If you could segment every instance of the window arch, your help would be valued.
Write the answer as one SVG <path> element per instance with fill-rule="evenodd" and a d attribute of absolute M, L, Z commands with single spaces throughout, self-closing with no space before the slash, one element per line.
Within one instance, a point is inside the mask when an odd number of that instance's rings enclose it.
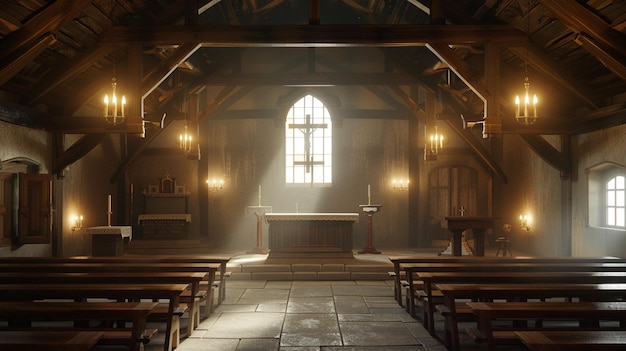
<path fill-rule="evenodd" d="M 588 169 L 588 218 L 590 227 L 597 227 L 610 228 L 622 230 L 626 229 L 626 170 L 623 166 L 611 163 L 605 162 Z"/>
<path fill-rule="evenodd" d="M 330 114 L 324 104 L 318 99 L 311 95 L 306 95 L 295 103 L 288 112 L 285 124 L 285 157 L 286 183 L 295 185 L 322 186 L 329 186 L 332 182 L 332 122 Z"/>

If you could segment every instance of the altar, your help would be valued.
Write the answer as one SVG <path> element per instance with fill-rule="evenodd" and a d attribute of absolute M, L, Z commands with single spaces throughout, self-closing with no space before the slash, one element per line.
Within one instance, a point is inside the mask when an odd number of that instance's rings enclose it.
<path fill-rule="evenodd" d="M 138 223 L 141 229 L 141 234 L 143 238 L 158 239 L 186 239 L 188 230 L 188 226 L 191 221 L 191 214 L 181 213 L 173 213 L 169 214 L 143 214 L 138 216 Z"/>
<path fill-rule="evenodd" d="M 95 227 L 90 227 L 85 229 L 85 233 L 92 236 L 92 256 L 120 256 L 124 254 L 124 242 L 132 239 L 132 226 L 97 226 Z"/>
<path fill-rule="evenodd" d="M 270 251 L 268 258 L 288 258 L 325 257 L 353 258 L 352 246 L 353 238 L 353 226 L 359 219 L 359 213 L 268 213 L 264 215 L 269 225 L 269 232 L 268 247 Z"/>

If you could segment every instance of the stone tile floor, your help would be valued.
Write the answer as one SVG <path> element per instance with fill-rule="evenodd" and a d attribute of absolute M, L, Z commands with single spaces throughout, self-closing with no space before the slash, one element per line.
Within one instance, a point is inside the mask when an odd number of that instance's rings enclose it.
<path fill-rule="evenodd" d="M 413 318 L 394 301 L 392 281 L 288 281 L 232 280 L 227 283 L 226 300 L 207 318 L 203 320 L 190 337 L 183 340 L 176 350 L 181 351 L 236 351 L 253 350 L 257 351 L 274 350 L 288 351 L 379 350 L 420 350 L 438 351 L 446 349 L 438 340 L 430 336 L 419 321 Z M 146 351 L 162 350 L 161 333 L 145 347 Z M 184 328 L 187 320 L 182 320 Z"/>

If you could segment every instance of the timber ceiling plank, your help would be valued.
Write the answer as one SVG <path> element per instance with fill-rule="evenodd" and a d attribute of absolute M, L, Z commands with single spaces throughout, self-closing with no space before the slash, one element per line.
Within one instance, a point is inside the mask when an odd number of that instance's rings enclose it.
<path fill-rule="evenodd" d="M 564 24 L 569 27 L 571 31 L 577 34 L 575 41 L 621 78 L 626 81 L 626 37 L 621 33 L 613 29 L 610 25 L 580 4 L 576 1 L 560 0 L 539 0 L 539 2 Z"/>
<path fill-rule="evenodd" d="M 64 22 L 72 19 L 86 6 L 90 4 L 93 0 L 57 0 L 31 18 L 18 30 L 10 34 L 0 42 L 0 59 L 3 59 L 30 44 L 32 41 L 46 33 L 53 32 L 59 29 Z"/>
<path fill-rule="evenodd" d="M 104 56 L 105 56 L 111 51 L 111 47 L 107 46 L 96 45 L 87 51 L 82 53 L 74 59 L 69 61 L 63 66 L 49 72 L 42 80 L 38 87 L 33 91 L 29 97 L 28 105 L 32 105 L 41 99 L 46 94 L 55 88 L 76 76 L 80 74 Z"/>
<path fill-rule="evenodd" d="M 37 40 L 32 46 L 25 48 L 25 51 L 18 54 L 14 57 L 4 57 L 10 62 L 1 62 L 0 65 L 0 87 L 15 75 L 37 56 L 51 45 L 55 43 L 56 39 L 52 34 L 48 33 Z"/>

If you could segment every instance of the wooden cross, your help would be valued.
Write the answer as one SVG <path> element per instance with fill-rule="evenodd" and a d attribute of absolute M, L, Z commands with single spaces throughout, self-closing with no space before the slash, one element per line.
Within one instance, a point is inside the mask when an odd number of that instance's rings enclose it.
<path fill-rule="evenodd" d="M 311 116 L 307 114 L 305 118 L 305 124 L 289 124 L 288 127 L 291 128 L 297 128 L 304 134 L 304 139 L 305 161 L 294 161 L 294 165 L 305 165 L 306 173 L 310 173 L 310 167 L 313 165 L 321 165 L 325 163 L 322 161 L 314 161 L 311 152 L 311 135 L 319 128 L 327 128 L 327 123 L 315 124 L 311 124 Z"/>

